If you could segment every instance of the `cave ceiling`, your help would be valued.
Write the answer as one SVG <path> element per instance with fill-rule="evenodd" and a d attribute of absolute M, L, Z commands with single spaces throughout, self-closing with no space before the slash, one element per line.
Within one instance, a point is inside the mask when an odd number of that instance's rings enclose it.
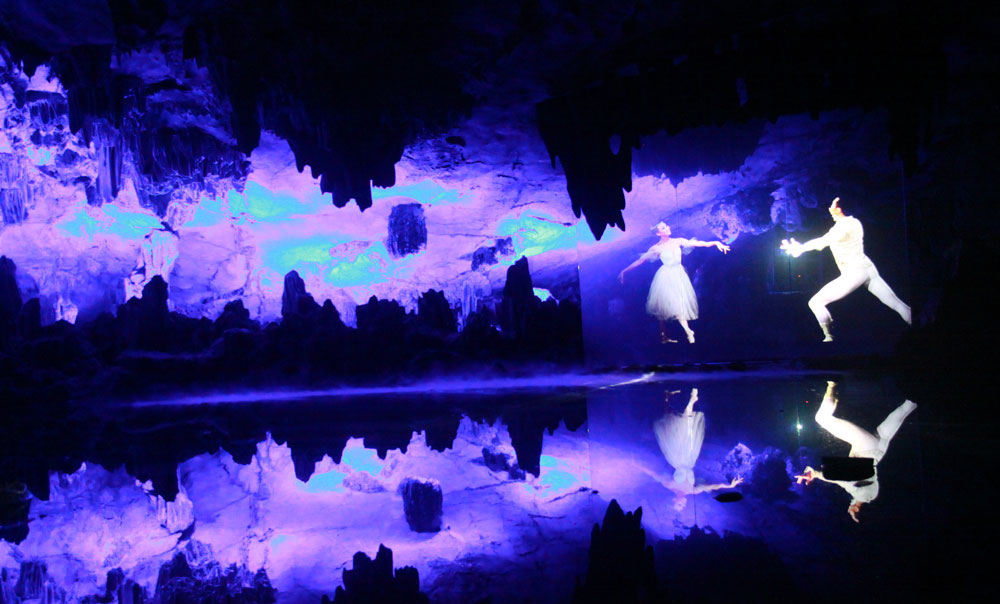
<path fill-rule="evenodd" d="M 19 65 L 29 78 L 41 65 L 60 81 L 68 103 L 70 130 L 87 138 L 120 136 L 138 159 L 135 170 L 145 179 L 143 203 L 162 214 L 178 182 L 239 181 L 246 173 L 245 157 L 260 145 L 262 129 L 288 141 L 299 170 L 308 167 L 338 208 L 354 200 L 362 210 L 372 205 L 372 188 L 394 185 L 397 165 L 408 147 L 439 137 L 472 114 L 495 123 L 535 124 L 553 163 L 561 164 L 574 213 L 583 215 L 598 238 L 609 224 L 624 227 L 621 211 L 632 180 L 632 151 L 657 132 L 676 134 L 690 128 L 851 107 L 888 111 L 889 153 L 914 165 L 929 115 L 942 90 L 945 73 L 944 42 L 971 17 L 959 4 L 935 11 L 918 11 L 896 2 L 651 2 L 647 1 L 395 2 L 124 0 L 5 0 L 0 7 L 0 33 L 5 65 Z M 164 168 L 155 153 L 170 138 L 175 156 Z M 19 103 L 32 102 L 32 96 L 7 75 Z M 104 194 L 114 195 L 116 183 L 104 183 Z M 619 141 L 616 154 L 607 143 L 610 136 Z"/>

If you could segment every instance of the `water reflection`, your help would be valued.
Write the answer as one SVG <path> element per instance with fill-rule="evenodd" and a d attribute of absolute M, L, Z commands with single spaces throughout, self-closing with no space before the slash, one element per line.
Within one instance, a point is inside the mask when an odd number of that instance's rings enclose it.
<path fill-rule="evenodd" d="M 910 569 L 898 563 L 900 552 L 920 552 L 927 522 L 921 473 L 911 471 L 920 452 L 915 430 L 898 431 L 916 405 L 902 400 L 888 381 L 851 377 L 844 407 L 837 409 L 837 388 L 810 374 L 715 373 L 629 380 L 608 375 L 606 387 L 524 388 L 465 393 L 415 392 L 233 405 L 125 408 L 78 424 L 76 440 L 47 433 L 46 422 L 22 423 L 36 432 L 8 432 L 45 480 L 45 493 L 0 481 L 0 510 L 23 510 L 21 543 L 0 543 L 0 569 L 16 569 L 22 560 L 46 559 L 49 573 L 69 594 L 104 594 L 104 577 L 116 569 L 154 594 L 157 569 L 189 544 L 210 552 L 218 564 L 265 570 L 281 604 L 313 601 L 335 590 L 356 551 L 374 555 L 381 543 L 393 550 L 394 562 L 419 569 L 420 587 L 437 602 L 566 600 L 586 565 L 590 530 L 614 498 L 626 512 L 642 508 L 641 524 L 654 548 L 661 578 L 683 599 L 731 600 L 728 594 L 684 592 L 684 581 L 699 575 L 709 587 L 747 578 L 759 579 L 758 595 L 773 587 L 804 589 L 832 573 L 877 573 L 904 585 Z M 441 485 L 441 531 L 420 534 L 409 527 L 401 485 L 410 478 Z M 794 483 L 834 482 L 852 494 L 853 517 L 861 504 L 882 496 L 859 527 L 844 516 L 841 489 Z M 852 599 L 860 593 L 848 581 L 828 590 L 830 599 Z M 867 477 L 844 476 L 845 461 L 869 464 Z M 875 467 L 892 440 L 892 463 Z M 68 471 L 57 465 L 64 458 L 78 461 Z M 878 477 L 893 486 L 879 495 Z M 173 478 L 174 496 L 166 495 L 168 478 Z M 767 601 L 798 601 L 793 597 L 774 597 Z M 870 434 L 857 426 L 880 426 Z"/>
<path fill-rule="evenodd" d="M 694 406 L 698 399 L 698 388 L 692 388 L 689 400 L 683 412 L 678 413 L 668 409 L 664 416 L 655 422 L 653 427 L 657 442 L 663 455 L 674 470 L 672 479 L 663 474 L 649 472 L 652 477 L 675 494 L 673 508 L 679 512 L 685 508 L 688 496 L 726 488 L 733 488 L 742 482 L 742 477 L 733 478 L 729 483 L 704 484 L 696 486 L 694 468 L 700 454 L 705 434 L 705 416 L 703 412 L 694 410 Z M 681 391 L 667 391 L 665 397 L 668 405 L 671 394 L 679 394 Z"/>
<path fill-rule="evenodd" d="M 877 466 L 887 452 L 890 443 L 907 417 L 916 409 L 917 405 L 910 400 L 906 400 L 888 415 L 876 429 L 876 434 L 872 434 L 849 421 L 834 416 L 838 402 L 835 391 L 836 383 L 828 380 L 825 395 L 815 417 L 817 424 L 835 437 L 851 445 L 848 458 L 872 459 L 873 469 L 860 479 L 842 480 L 835 476 L 827 476 L 823 471 L 806 466 L 802 474 L 796 476 L 796 482 L 809 484 L 816 479 L 838 485 L 850 494 L 852 498 L 847 512 L 855 522 L 859 522 L 858 514 L 863 504 L 870 503 L 878 496 L 879 488 Z"/>

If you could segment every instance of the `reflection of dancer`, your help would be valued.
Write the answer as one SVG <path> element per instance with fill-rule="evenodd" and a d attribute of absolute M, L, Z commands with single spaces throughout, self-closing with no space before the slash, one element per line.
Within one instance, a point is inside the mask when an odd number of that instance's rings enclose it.
<path fill-rule="evenodd" d="M 837 484 L 846 490 L 853 497 L 847 512 L 856 521 L 862 504 L 871 502 L 877 497 L 879 488 L 877 474 L 877 465 L 887 451 L 890 442 L 909 414 L 918 406 L 910 400 L 906 400 L 886 417 L 876 430 L 876 436 L 850 422 L 833 416 L 837 403 L 834 393 L 835 382 L 828 381 L 826 393 L 816 416 L 817 423 L 837 438 L 851 445 L 849 457 L 862 458 L 871 458 L 876 466 L 876 474 L 870 478 L 862 481 L 844 481 L 830 480 L 824 477 L 822 472 L 807 466 L 802 475 L 795 476 L 797 483 L 810 483 L 814 478 Z"/>
<path fill-rule="evenodd" d="M 647 312 L 659 320 L 661 340 L 664 344 L 670 341 L 665 333 L 665 322 L 676 319 L 684 330 L 690 343 L 695 341 L 693 330 L 689 326 L 687 322 L 698 318 L 698 307 L 694 289 L 688 276 L 681 263 L 682 247 L 707 247 L 714 246 L 724 253 L 728 252 L 730 248 L 718 241 L 706 242 L 694 239 L 671 238 L 671 228 L 661 221 L 654 228 L 660 240 L 637 260 L 620 272 L 619 279 L 624 284 L 624 274 L 645 262 L 659 259 L 663 265 L 657 270 L 650 287 L 646 306 Z"/>
<path fill-rule="evenodd" d="M 704 413 L 692 410 L 698 398 L 698 388 L 692 388 L 690 399 L 683 413 L 679 414 L 668 411 L 663 417 L 655 422 L 654 431 L 662 453 L 674 470 L 672 479 L 649 472 L 651 476 L 675 494 L 674 507 L 677 511 L 683 510 L 686 504 L 687 496 L 719 489 L 734 487 L 742 482 L 742 478 L 737 478 L 729 483 L 712 484 L 695 486 L 695 480 L 693 469 L 700 453 L 704 438 L 705 422 Z"/>
<path fill-rule="evenodd" d="M 824 332 L 824 343 L 833 340 L 830 328 L 832 317 L 825 305 L 843 298 L 863 285 L 884 304 L 898 313 L 905 322 L 911 323 L 911 308 L 900 300 L 881 277 L 871 260 L 863 252 L 863 228 L 859 220 L 851 216 L 846 216 L 838 205 L 839 199 L 835 198 L 828 209 L 836 224 L 823 236 L 804 243 L 797 242 L 794 238 L 782 241 L 781 249 L 795 257 L 806 251 L 820 250 L 829 246 L 840 271 L 841 275 L 823 287 L 809 300 L 808 304 Z"/>

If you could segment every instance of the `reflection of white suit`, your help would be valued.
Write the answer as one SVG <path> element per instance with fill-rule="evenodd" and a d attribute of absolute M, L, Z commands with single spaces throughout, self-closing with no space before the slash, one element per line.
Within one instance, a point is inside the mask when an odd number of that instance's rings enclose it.
<path fill-rule="evenodd" d="M 803 244 L 802 251 L 819 250 L 829 247 L 842 274 L 820 289 L 809 301 L 809 306 L 821 325 L 827 325 L 833 320 L 825 305 L 843 298 L 863 285 L 884 304 L 896 311 L 909 324 L 911 320 L 911 308 L 899 299 L 880 275 L 871 260 L 864 254 L 863 243 L 863 228 L 859 220 L 850 216 L 844 216 L 836 221 L 833 227 L 823 236 Z"/>
<path fill-rule="evenodd" d="M 832 395 L 826 395 L 816 415 L 817 423 L 837 438 L 851 445 L 849 457 L 864 458 L 872 458 L 877 473 L 870 478 L 862 481 L 833 481 L 851 494 L 853 501 L 867 503 L 875 499 L 878 494 L 877 466 L 889 447 L 890 442 L 909 414 L 918 406 L 908 399 L 887 416 L 885 420 L 879 425 L 874 435 L 850 422 L 833 416 L 835 401 Z"/>

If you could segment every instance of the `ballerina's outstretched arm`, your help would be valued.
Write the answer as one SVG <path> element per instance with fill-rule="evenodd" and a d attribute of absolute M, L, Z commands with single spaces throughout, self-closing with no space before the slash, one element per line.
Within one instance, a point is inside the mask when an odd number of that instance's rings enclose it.
<path fill-rule="evenodd" d="M 619 277 L 619 282 L 624 283 L 624 277 L 627 272 L 636 268 L 642 264 L 655 258 L 656 256 L 654 247 L 652 247 L 643 254 L 636 260 L 620 272 Z"/>
<path fill-rule="evenodd" d="M 717 249 L 725 254 L 731 249 L 729 245 L 724 244 L 720 241 L 703 241 L 691 238 L 692 239 L 676 239 L 682 246 L 697 247 L 716 247 Z"/>
<path fill-rule="evenodd" d="M 692 490 L 695 494 L 700 493 L 729 488 L 734 488 L 743 482 L 742 477 L 737 477 L 728 483 L 724 483 L 701 485 Z"/>

